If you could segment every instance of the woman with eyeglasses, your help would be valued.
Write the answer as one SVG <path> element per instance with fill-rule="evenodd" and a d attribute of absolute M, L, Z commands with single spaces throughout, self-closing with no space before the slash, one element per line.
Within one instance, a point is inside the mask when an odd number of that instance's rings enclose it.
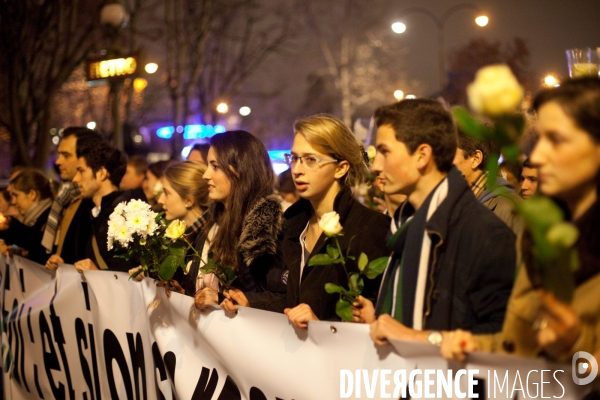
<path fill-rule="evenodd" d="M 339 295 L 326 293 L 324 287 L 327 282 L 348 287 L 347 277 L 341 264 L 322 266 L 308 266 L 309 259 L 315 255 L 326 253 L 326 237 L 319 226 L 319 220 L 325 213 L 337 211 L 344 232 L 339 241 L 342 251 L 346 252 L 350 246 L 350 254 L 357 258 L 347 260 L 348 272 L 358 272 L 357 259 L 362 251 L 371 259 L 389 255 L 385 243 L 390 221 L 388 217 L 365 207 L 354 198 L 351 188 L 359 183 L 367 171 L 367 158 L 353 134 L 341 121 L 329 115 L 316 115 L 296 121 L 294 129 L 295 134 L 291 153 L 285 157 L 291 169 L 295 185 L 301 198 L 286 210 L 284 217 L 284 235 L 282 245 L 284 261 L 289 273 L 287 277 L 287 297 L 272 296 L 269 303 L 268 292 L 260 302 L 248 302 L 239 291 L 230 291 L 225 294 L 226 300 L 222 305 L 227 311 L 238 308 L 231 300 L 235 300 L 239 305 L 246 305 L 285 313 L 296 327 L 305 329 L 310 320 L 339 320 L 335 310 Z M 364 296 L 371 298 L 376 297 L 380 281 L 365 279 Z"/>
<path fill-rule="evenodd" d="M 581 351 L 592 353 L 600 351 L 600 297 L 597 292 L 600 285 L 600 200 L 598 196 L 600 188 L 600 81 L 597 77 L 576 79 L 562 83 L 560 87 L 544 90 L 534 99 L 533 106 L 537 113 L 537 128 L 539 138 L 530 157 L 531 162 L 539 168 L 539 191 L 554 200 L 565 212 L 568 218 L 579 229 L 579 236 L 574 246 L 578 253 L 580 267 L 572 274 L 575 287 L 573 298 L 570 304 L 564 303 L 542 287 L 535 275 L 525 266 L 533 261 L 531 239 L 524 235 L 522 246 L 522 257 L 526 264 L 521 268 L 510 297 L 502 332 L 492 337 L 482 337 L 463 331 L 444 332 L 441 349 L 442 355 L 447 358 L 463 360 L 469 351 L 478 349 L 530 357 L 542 357 L 563 362 L 570 362 L 575 353 Z M 545 268 L 558 268 L 557 261 Z"/>
<path fill-rule="evenodd" d="M 204 229 L 204 240 L 200 246 L 196 248 L 202 256 L 202 262 L 191 271 L 186 279 L 193 279 L 192 289 L 186 289 L 186 293 L 194 294 L 196 307 L 202 310 L 221 301 L 219 297 L 219 282 L 213 274 L 204 274 L 198 270 L 211 258 L 214 263 L 231 269 L 237 277 L 232 286 L 246 293 L 251 300 L 254 295 L 268 290 L 272 292 L 285 291 L 285 287 L 277 282 L 281 274 L 281 256 L 279 250 L 278 235 L 281 229 L 282 213 L 280 199 L 274 192 L 274 174 L 268 153 L 262 142 L 250 133 L 239 130 L 225 132 L 212 137 L 207 157 L 208 166 L 203 176 L 208 186 L 208 196 L 213 202 L 210 208 L 210 218 Z"/>

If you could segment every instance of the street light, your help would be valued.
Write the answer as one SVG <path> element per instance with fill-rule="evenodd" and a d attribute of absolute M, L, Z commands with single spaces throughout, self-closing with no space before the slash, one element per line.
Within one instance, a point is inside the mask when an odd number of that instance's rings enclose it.
<path fill-rule="evenodd" d="M 228 112 L 228 106 L 226 103 L 222 102 L 223 103 L 219 103 L 216 108 L 217 112 L 224 114 Z"/>
<path fill-rule="evenodd" d="M 471 9 L 476 11 L 478 15 L 475 21 L 477 25 L 482 27 L 487 25 L 489 21 L 489 18 L 481 13 L 479 7 L 470 3 L 462 3 L 451 7 L 444 12 L 441 17 L 438 17 L 430 11 L 422 7 L 411 7 L 404 10 L 399 14 L 405 16 L 416 13 L 422 14 L 430 18 L 434 23 L 438 30 L 438 48 L 439 72 L 440 90 L 444 90 L 446 79 L 445 61 L 444 40 L 444 28 L 446 23 L 450 16 L 459 11 L 465 9 Z M 392 25 L 392 30 L 399 34 L 403 33 L 406 29 L 406 25 L 401 22 L 397 22 Z"/>
<path fill-rule="evenodd" d="M 556 87 L 560 85 L 558 80 L 555 76 L 551 75 L 546 75 L 548 76 L 544 77 L 544 86 L 549 87 Z"/>
<path fill-rule="evenodd" d="M 111 41 L 109 52 L 114 56 L 120 55 L 120 50 L 118 42 L 120 33 L 120 29 L 127 25 L 128 19 L 128 15 L 124 7 L 120 2 L 105 4 L 100 13 L 100 20 L 102 24 L 108 27 Z M 123 84 L 122 80 L 112 80 L 110 84 L 110 95 L 112 99 L 113 133 L 113 138 L 115 143 L 115 147 L 120 150 L 124 149 L 123 133 L 121 121 L 120 108 L 120 100 Z"/>

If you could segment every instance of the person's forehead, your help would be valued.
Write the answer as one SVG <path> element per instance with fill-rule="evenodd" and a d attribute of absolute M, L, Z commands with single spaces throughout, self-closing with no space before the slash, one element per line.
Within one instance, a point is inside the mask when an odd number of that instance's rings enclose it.
<path fill-rule="evenodd" d="M 70 137 L 63 138 L 60 142 L 58 147 L 58 151 L 61 152 L 75 153 L 76 148 L 76 144 L 77 138 L 74 136 L 68 136 Z"/>

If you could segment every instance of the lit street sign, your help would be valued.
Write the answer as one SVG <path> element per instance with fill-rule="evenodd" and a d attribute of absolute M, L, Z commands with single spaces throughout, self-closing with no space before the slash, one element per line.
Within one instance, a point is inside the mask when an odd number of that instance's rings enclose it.
<path fill-rule="evenodd" d="M 87 77 L 88 81 L 109 79 L 119 79 L 134 76 L 138 70 L 138 61 L 136 56 L 129 56 L 128 57 L 88 61 L 87 66 Z"/>

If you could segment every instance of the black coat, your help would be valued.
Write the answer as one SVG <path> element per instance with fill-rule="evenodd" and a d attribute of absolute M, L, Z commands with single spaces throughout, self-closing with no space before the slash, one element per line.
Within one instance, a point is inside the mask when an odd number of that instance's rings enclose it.
<path fill-rule="evenodd" d="M 428 276 L 424 306 L 423 329 L 446 330 L 464 329 L 476 333 L 492 333 L 501 331 L 507 304 L 515 277 L 516 259 L 515 235 L 503 222 L 477 200 L 466 182 L 454 166 L 448 174 L 449 186 L 448 195 L 426 224 L 425 229 L 429 232 L 432 242 L 432 253 Z M 384 275 L 382 287 L 386 287 L 400 261 L 403 253 L 412 249 L 394 249 L 394 255 Z M 424 206 L 416 212 L 427 212 Z M 380 303 L 376 312 L 380 312 Z"/>
<path fill-rule="evenodd" d="M 49 213 L 50 213 L 50 206 L 45 211 L 40 214 L 33 226 L 28 226 L 13 218 L 7 230 L 0 232 L 0 238 L 10 245 L 14 244 L 28 251 L 27 258 L 44 266 L 50 255 L 46 253 L 46 249 L 41 243 Z"/>
<path fill-rule="evenodd" d="M 82 199 L 69 225 L 64 238 L 62 249 L 60 255 L 66 264 L 73 264 L 77 261 L 85 258 L 85 252 L 87 244 L 90 239 L 91 232 L 90 213 L 94 206 L 94 205 L 91 199 Z"/>
<path fill-rule="evenodd" d="M 340 320 L 335 311 L 335 306 L 340 294 L 327 294 L 324 288 L 326 283 L 333 283 L 348 288 L 348 281 L 342 265 L 338 264 L 326 266 L 305 266 L 300 280 L 302 248 L 299 240 L 313 212 L 312 206 L 308 200 L 301 199 L 288 208 L 284 215 L 284 237 L 282 247 L 285 264 L 289 271 L 287 282 L 287 307 L 294 307 L 302 303 L 308 304 L 316 316 L 322 320 Z M 344 188 L 337 195 L 334 202 L 334 209 L 339 215 L 344 234 L 339 239 L 340 247 L 344 253 L 353 237 L 350 254 L 355 256 L 356 260 L 347 260 L 347 272 L 358 272 L 357 260 L 361 252 L 365 253 L 370 260 L 389 255 L 390 251 L 386 247 L 386 237 L 390 222 L 389 217 L 366 207 L 355 200 L 349 188 Z M 363 295 L 368 298 L 375 299 L 381 278 L 381 276 L 372 280 L 366 279 Z M 326 246 L 329 241 L 322 233 L 305 263 L 314 255 L 326 252 Z"/>

